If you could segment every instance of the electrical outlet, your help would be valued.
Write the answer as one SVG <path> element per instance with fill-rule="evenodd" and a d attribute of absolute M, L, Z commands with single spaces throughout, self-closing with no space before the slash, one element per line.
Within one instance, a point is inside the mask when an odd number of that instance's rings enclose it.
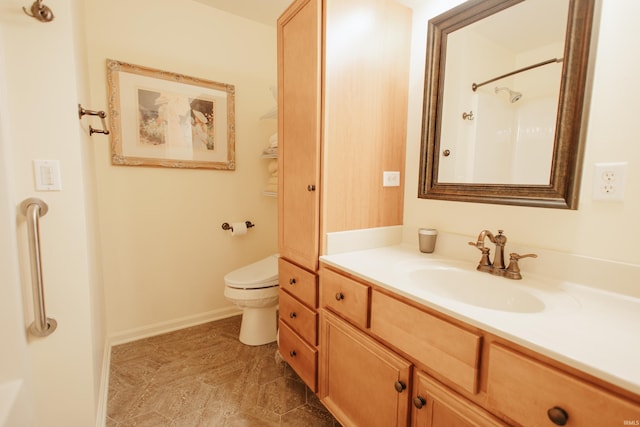
<path fill-rule="evenodd" d="M 398 171 L 383 171 L 383 187 L 395 187 L 400 186 L 400 172 Z"/>
<path fill-rule="evenodd" d="M 614 163 L 596 163 L 594 168 L 593 189 L 593 199 L 597 200 L 620 201 L 624 200 L 627 166 L 627 162 L 618 162 Z"/>

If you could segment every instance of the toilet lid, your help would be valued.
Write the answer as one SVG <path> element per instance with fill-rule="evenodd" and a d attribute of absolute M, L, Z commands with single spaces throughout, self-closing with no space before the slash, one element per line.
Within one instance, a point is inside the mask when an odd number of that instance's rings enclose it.
<path fill-rule="evenodd" d="M 224 280 L 227 286 L 234 288 L 246 289 L 250 289 L 270 287 L 278 285 L 278 255 L 273 255 L 264 259 L 233 271 L 224 276 Z"/>

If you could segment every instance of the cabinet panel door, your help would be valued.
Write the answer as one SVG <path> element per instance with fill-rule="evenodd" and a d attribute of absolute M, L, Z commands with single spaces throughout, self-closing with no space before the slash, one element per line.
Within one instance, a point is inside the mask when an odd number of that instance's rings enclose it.
<path fill-rule="evenodd" d="M 319 0 L 297 1 L 278 21 L 278 95 L 279 193 L 279 251 L 281 255 L 312 271 L 317 270 L 319 246 L 319 201 L 320 123 L 320 71 L 321 13 Z"/>
<path fill-rule="evenodd" d="M 414 383 L 412 417 L 412 427 L 503 427 L 507 426 L 484 410 L 451 391 L 444 386 L 420 372 L 416 372 Z"/>
<path fill-rule="evenodd" d="M 380 427 L 406 426 L 408 421 L 409 387 L 411 364 L 342 320 L 322 309 L 321 314 L 322 323 L 321 352 L 320 394 L 322 401 L 340 422 L 344 426 Z"/>

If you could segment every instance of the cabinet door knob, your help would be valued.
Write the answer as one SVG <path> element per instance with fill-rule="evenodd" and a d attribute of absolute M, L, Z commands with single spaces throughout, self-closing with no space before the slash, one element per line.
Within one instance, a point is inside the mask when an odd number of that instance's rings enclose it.
<path fill-rule="evenodd" d="M 315 191 L 316 187 L 315 185 L 311 184 L 307 186 L 307 190 L 311 192 L 314 191 Z"/>
<path fill-rule="evenodd" d="M 295 357 L 296 356 L 296 352 L 295 350 L 291 350 L 289 353 L 291 357 Z"/>
<path fill-rule="evenodd" d="M 414 406 L 418 409 L 422 409 L 423 407 L 426 403 L 426 399 L 420 396 L 418 396 L 413 399 Z"/>
<path fill-rule="evenodd" d="M 294 319 L 297 316 L 295 312 L 291 312 L 290 314 L 290 318 Z"/>
<path fill-rule="evenodd" d="M 289 284 L 291 285 L 295 285 L 296 283 L 296 279 L 294 278 L 290 278 L 289 280 Z"/>
<path fill-rule="evenodd" d="M 406 388 L 406 384 L 405 383 L 401 381 L 397 381 L 394 385 L 396 391 L 399 393 L 403 392 Z"/>
<path fill-rule="evenodd" d="M 335 299 L 338 301 L 340 301 L 344 299 L 345 298 L 343 293 L 341 292 L 339 292 L 335 294 Z"/>
<path fill-rule="evenodd" d="M 549 418 L 553 423 L 557 425 L 562 426 L 566 425 L 569 417 L 568 413 L 562 408 L 556 406 L 551 408 L 547 412 Z"/>

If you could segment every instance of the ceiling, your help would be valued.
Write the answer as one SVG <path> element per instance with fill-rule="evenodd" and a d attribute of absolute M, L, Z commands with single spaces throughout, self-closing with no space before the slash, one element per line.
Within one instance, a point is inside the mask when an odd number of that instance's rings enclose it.
<path fill-rule="evenodd" d="M 291 4 L 293 0 L 193 0 L 198 2 L 224 11 L 236 15 L 264 24 L 276 27 L 277 19 L 287 7 Z"/>

